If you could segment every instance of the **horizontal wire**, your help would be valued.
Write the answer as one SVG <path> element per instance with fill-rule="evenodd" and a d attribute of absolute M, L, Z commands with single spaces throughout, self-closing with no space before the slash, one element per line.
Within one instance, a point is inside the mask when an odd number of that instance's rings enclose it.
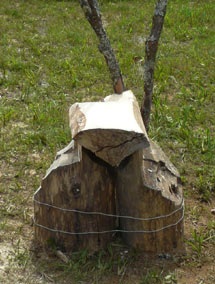
<path fill-rule="evenodd" d="M 105 231 L 91 232 L 69 232 L 61 230 L 53 229 L 42 225 L 35 222 L 35 220 L 34 219 L 34 224 L 37 226 L 50 231 L 53 232 L 66 234 L 73 235 L 79 235 L 96 234 L 113 233 L 117 232 L 128 233 L 154 233 L 159 232 L 165 229 L 178 225 L 184 218 L 184 206 L 183 208 L 183 212 L 181 217 L 176 223 L 165 226 L 159 229 L 149 231 L 143 230 L 134 231 L 122 230 L 118 229 Z"/>
<path fill-rule="evenodd" d="M 171 216 L 183 208 L 184 208 L 184 198 L 182 201 L 181 206 L 174 211 L 169 214 L 165 215 L 148 218 L 141 218 L 129 216 L 125 216 L 108 214 L 100 212 L 90 212 L 82 211 L 74 209 L 66 209 L 62 208 L 46 203 L 39 201 L 34 198 L 33 197 L 33 201 L 41 205 L 42 205 L 56 209 L 63 211 L 70 212 L 78 213 L 82 214 L 93 215 L 100 215 L 109 217 L 122 218 L 137 220 L 144 221 L 148 221 L 153 220 L 170 217 Z"/>

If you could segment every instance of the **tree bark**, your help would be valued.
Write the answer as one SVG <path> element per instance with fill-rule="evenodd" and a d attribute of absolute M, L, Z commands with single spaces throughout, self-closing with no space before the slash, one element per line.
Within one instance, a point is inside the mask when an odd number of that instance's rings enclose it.
<path fill-rule="evenodd" d="M 157 50 L 160 37 L 163 27 L 167 6 L 167 0 L 159 0 L 156 6 L 153 18 L 152 27 L 150 35 L 147 39 L 145 43 L 145 49 L 144 72 L 144 92 L 145 94 L 141 109 L 142 118 L 147 132 L 148 132 L 149 128 L 151 108 L 153 92 L 154 74 L 155 63 Z"/>
<path fill-rule="evenodd" d="M 96 0 L 79 0 L 79 1 L 84 12 L 85 16 L 94 30 L 99 40 L 99 50 L 104 56 L 110 72 L 113 83 L 114 92 L 118 94 L 121 94 L 125 89 L 120 69 L 113 50 L 102 23 L 101 15 L 99 9 L 98 1 Z"/>
<path fill-rule="evenodd" d="M 118 201 L 119 215 L 124 216 L 131 216 L 139 218 L 151 218 L 156 217 L 155 219 L 145 220 L 139 220 L 124 218 L 119 218 L 120 229 L 127 231 L 134 231 L 129 233 L 122 233 L 122 237 L 128 245 L 146 252 L 155 253 L 178 253 L 183 252 L 183 195 L 178 172 L 158 146 L 151 141 L 149 148 L 136 152 L 122 162 L 117 171 L 116 195 Z M 137 231 L 145 231 L 143 232 L 135 232 Z M 176 212 L 172 214 L 175 210 Z"/>
<path fill-rule="evenodd" d="M 88 249 L 90 251 L 96 251 L 105 247 L 112 239 L 113 233 L 98 233 L 104 231 L 110 231 L 115 229 L 117 221 L 115 217 L 109 217 L 99 214 L 86 214 L 80 213 L 77 211 L 92 212 L 102 212 L 108 214 L 115 214 L 115 190 L 112 175 L 112 169 L 106 164 L 86 149 L 74 146 L 74 140 L 68 147 L 59 152 L 55 160 L 42 181 L 41 186 L 35 194 L 34 199 L 35 233 L 35 241 L 46 248 L 50 243 L 54 243 L 56 247 L 68 252 Z"/>
<path fill-rule="evenodd" d="M 73 139 L 79 144 L 93 152 L 97 156 L 114 167 L 119 165 L 123 159 L 140 149 L 149 146 L 148 138 L 142 120 L 137 100 L 131 91 L 127 91 L 120 95 L 112 95 L 105 98 L 104 102 L 82 103 L 75 103 L 70 109 L 70 125 Z"/>

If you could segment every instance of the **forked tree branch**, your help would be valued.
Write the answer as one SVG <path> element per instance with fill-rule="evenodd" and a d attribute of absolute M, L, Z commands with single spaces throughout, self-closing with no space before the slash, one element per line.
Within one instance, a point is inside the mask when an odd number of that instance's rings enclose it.
<path fill-rule="evenodd" d="M 94 30 L 99 40 L 99 50 L 104 56 L 110 72 L 112 81 L 113 81 L 113 86 L 115 93 L 121 94 L 125 89 L 119 65 L 116 58 L 105 30 L 102 23 L 101 15 L 99 11 L 98 1 L 96 0 L 79 0 L 79 1 L 84 12 L 85 16 Z"/>
<path fill-rule="evenodd" d="M 162 30 L 165 16 L 167 7 L 167 4 L 168 0 L 159 0 L 156 6 L 153 18 L 152 27 L 150 35 L 147 39 L 145 43 L 145 50 L 144 73 L 144 91 L 145 95 L 141 108 L 141 112 L 144 124 L 147 131 L 149 130 L 150 115 L 151 111 L 152 98 L 153 94 L 154 72 L 156 56 L 157 51 L 158 47 L 158 44 Z"/>

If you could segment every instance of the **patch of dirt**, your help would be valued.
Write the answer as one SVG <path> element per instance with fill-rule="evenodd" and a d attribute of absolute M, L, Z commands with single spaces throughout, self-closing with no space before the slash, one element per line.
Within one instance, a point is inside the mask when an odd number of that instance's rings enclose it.
<path fill-rule="evenodd" d="M 11 256 L 12 248 L 10 244 L 2 243 L 0 243 L 0 276 L 2 273 L 5 277 L 8 273 L 9 271 L 9 257 Z"/>
<path fill-rule="evenodd" d="M 206 264 L 204 265 L 196 265 L 196 267 L 187 267 L 182 269 L 178 269 L 179 283 L 182 284 L 207 284 L 211 284 L 215 283 L 215 264 L 211 264 L 211 265 Z"/>

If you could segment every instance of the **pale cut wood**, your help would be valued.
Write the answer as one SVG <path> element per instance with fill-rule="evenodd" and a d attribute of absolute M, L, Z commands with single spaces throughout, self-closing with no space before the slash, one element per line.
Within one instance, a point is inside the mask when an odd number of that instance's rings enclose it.
<path fill-rule="evenodd" d="M 89 212 L 101 212 L 109 214 L 115 214 L 115 194 L 111 168 L 86 149 L 75 146 L 74 140 L 68 147 L 58 153 L 56 159 L 48 171 L 42 182 L 41 186 L 35 194 L 35 200 L 62 208 L 67 209 L 72 209 Z M 46 247 L 50 241 L 55 243 L 62 251 L 75 251 L 87 249 L 90 251 L 96 251 L 105 247 L 112 238 L 112 233 L 99 234 L 73 235 L 57 232 L 53 232 L 37 225 L 41 225 L 52 229 L 75 233 L 108 231 L 115 229 L 116 223 L 116 218 L 109 217 L 98 215 L 91 215 L 64 211 L 41 204 L 39 204 L 35 201 L 34 204 L 35 228 L 35 238 L 36 242 Z"/>
<path fill-rule="evenodd" d="M 112 166 L 118 166 L 122 160 L 136 151 L 149 146 L 148 137 L 145 130 L 136 98 L 131 91 L 127 91 L 120 95 L 112 95 L 105 98 L 104 102 L 82 103 L 77 103 L 71 106 L 69 115 L 72 138 L 75 140 L 81 145 L 93 152 L 97 156 Z"/>
<path fill-rule="evenodd" d="M 148 218 L 167 215 L 181 207 L 183 203 L 183 195 L 178 172 L 160 148 L 154 142 L 150 141 L 150 147 L 136 152 L 122 162 L 120 166 L 117 170 L 117 174 L 116 193 L 118 202 L 119 214 L 121 215 L 132 216 L 140 218 Z M 145 252 L 158 253 L 178 253 L 183 252 L 183 220 L 176 225 L 158 232 L 146 233 L 123 233 L 122 236 L 126 243 Z M 158 230 L 166 226 L 177 223 L 183 216 L 183 209 L 166 218 L 160 218 L 155 220 L 145 221 L 120 218 L 120 229 L 128 231 L 149 231 Z"/>

